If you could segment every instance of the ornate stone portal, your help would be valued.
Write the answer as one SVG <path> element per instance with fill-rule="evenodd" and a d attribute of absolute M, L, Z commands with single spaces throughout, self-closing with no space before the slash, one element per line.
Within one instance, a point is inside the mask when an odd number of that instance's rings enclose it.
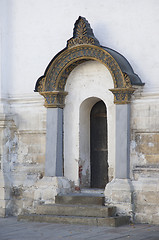
<path fill-rule="evenodd" d="M 119 182 L 122 187 L 124 194 L 130 197 L 129 205 L 131 204 L 131 189 L 129 179 L 129 165 L 130 159 L 129 155 L 130 115 L 130 104 L 131 96 L 135 90 L 135 85 L 140 86 L 144 85 L 139 78 L 134 72 L 132 68 L 126 59 L 122 55 L 115 51 L 106 47 L 101 46 L 95 37 L 88 21 L 83 17 L 79 17 L 75 24 L 73 35 L 73 37 L 67 41 L 67 46 L 54 57 L 49 64 L 43 76 L 42 76 L 36 81 L 35 91 L 40 93 L 45 99 L 45 107 L 47 107 L 47 125 L 46 148 L 45 171 L 45 176 L 50 177 L 63 176 L 63 156 L 63 109 L 65 105 L 65 98 L 67 94 L 65 87 L 68 77 L 72 70 L 82 63 L 91 60 L 97 61 L 103 64 L 109 71 L 113 79 L 114 89 L 109 89 L 114 95 L 114 102 L 116 105 L 116 117 L 115 143 L 114 147 L 115 155 L 115 179 L 121 179 L 118 181 L 108 183 L 106 188 L 107 202 L 113 203 L 113 190 L 118 191 Z M 131 210 L 131 206 L 128 206 L 128 210 L 127 212 Z M 124 204 L 122 208 L 126 208 Z"/>
<path fill-rule="evenodd" d="M 84 62 L 89 60 L 93 60 L 98 61 L 105 65 L 109 70 L 112 76 L 114 83 L 114 89 L 110 89 L 114 95 L 114 104 L 126 104 L 130 102 L 131 96 L 135 89 L 131 85 L 144 85 L 139 78 L 134 72 L 127 60 L 121 55 L 115 51 L 111 49 L 104 47 L 100 46 L 99 41 L 95 37 L 88 21 L 83 17 L 79 17 L 75 24 L 73 35 L 73 37 L 67 41 L 67 45 L 65 49 L 64 49 L 55 56 L 49 64 L 43 76 L 38 79 L 34 90 L 44 96 L 45 100 L 45 107 L 57 107 L 64 108 L 65 98 L 67 94 L 64 90 L 67 78 L 70 73 L 75 67 Z"/>

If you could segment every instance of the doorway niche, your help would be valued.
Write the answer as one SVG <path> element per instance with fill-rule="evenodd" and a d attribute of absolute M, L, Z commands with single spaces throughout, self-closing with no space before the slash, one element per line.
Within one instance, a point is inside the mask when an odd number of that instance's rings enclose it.
<path fill-rule="evenodd" d="M 114 173 L 115 157 L 114 151 L 115 143 L 115 106 L 113 103 L 113 96 L 109 90 L 109 89 L 113 87 L 113 82 L 112 77 L 108 69 L 102 64 L 96 61 L 88 61 L 81 64 L 74 69 L 68 77 L 65 89 L 68 93 L 66 97 L 66 102 L 64 109 L 64 117 L 63 121 L 64 127 L 64 176 L 73 181 L 82 188 L 87 188 L 91 187 L 91 177 L 90 154 L 90 116 L 92 108 L 96 103 L 102 101 L 107 109 L 108 147 L 109 154 L 108 159 L 109 169 L 108 173 L 110 181 L 114 177 Z"/>
<path fill-rule="evenodd" d="M 93 97 L 87 99 L 81 104 L 80 109 L 80 118 L 79 141 L 79 160 L 80 158 L 79 165 L 79 176 L 80 184 L 81 188 L 104 188 L 108 182 L 108 150 L 107 137 L 108 139 L 107 132 L 107 124 L 106 105 L 102 100 L 98 98 Z M 104 165 L 101 167 L 101 157 L 103 160 Z M 99 181 L 104 177 L 105 178 L 103 182 Z M 104 124 L 104 126 L 100 125 Z M 104 123 L 103 122 L 104 119 Z"/>

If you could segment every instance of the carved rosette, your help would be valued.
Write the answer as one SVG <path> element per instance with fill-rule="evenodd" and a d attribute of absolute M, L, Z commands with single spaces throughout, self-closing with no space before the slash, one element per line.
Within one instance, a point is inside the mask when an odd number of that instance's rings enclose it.
<path fill-rule="evenodd" d="M 67 94 L 67 92 L 57 91 L 47 91 L 45 92 L 40 92 L 41 95 L 45 98 L 45 102 L 44 106 L 48 108 L 63 108 L 65 104 L 65 98 Z"/>
<path fill-rule="evenodd" d="M 117 104 L 126 104 L 130 103 L 132 93 L 133 94 L 135 90 L 136 89 L 131 87 L 129 88 L 120 88 L 110 89 L 110 90 L 114 95 L 114 103 Z"/>

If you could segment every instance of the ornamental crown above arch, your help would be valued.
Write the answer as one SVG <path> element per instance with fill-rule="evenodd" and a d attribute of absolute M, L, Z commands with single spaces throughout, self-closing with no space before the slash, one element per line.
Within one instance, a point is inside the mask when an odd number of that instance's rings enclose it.
<path fill-rule="evenodd" d="M 57 107 L 64 108 L 65 97 L 68 93 L 64 91 L 66 82 L 69 74 L 75 67 L 84 62 L 90 60 L 95 60 L 100 62 L 106 66 L 110 72 L 112 76 L 114 84 L 114 89 L 110 89 L 114 95 L 114 103 L 118 104 L 122 104 L 129 103 L 131 96 L 135 89 L 131 85 L 144 85 L 141 81 L 139 77 L 135 74 L 132 68 L 126 59 L 122 55 L 115 51 L 109 48 L 101 46 L 99 42 L 95 37 L 89 23 L 85 18 L 80 16 L 75 23 L 73 33 L 73 37 L 67 41 L 67 46 L 54 57 L 49 64 L 45 71 L 44 75 L 39 78 L 36 83 L 35 89 L 34 91 L 39 93 L 44 96 L 45 100 L 45 107 Z"/>

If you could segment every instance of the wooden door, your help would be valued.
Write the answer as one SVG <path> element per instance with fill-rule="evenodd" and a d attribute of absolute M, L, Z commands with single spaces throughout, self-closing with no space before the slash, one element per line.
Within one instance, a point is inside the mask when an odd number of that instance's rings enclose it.
<path fill-rule="evenodd" d="M 90 153 L 91 173 L 91 187 L 94 188 L 104 188 L 106 185 L 108 181 L 108 162 L 107 137 L 107 116 L 106 107 L 103 101 L 98 101 L 92 108 L 90 116 Z"/>

